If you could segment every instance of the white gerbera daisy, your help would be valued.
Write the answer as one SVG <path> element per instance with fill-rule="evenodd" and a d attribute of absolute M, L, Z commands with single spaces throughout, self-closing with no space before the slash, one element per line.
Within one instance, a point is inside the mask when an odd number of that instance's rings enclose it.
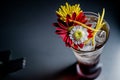
<path fill-rule="evenodd" d="M 70 34 L 69 35 L 71 40 L 77 45 L 82 43 L 86 40 L 88 40 L 88 34 L 87 29 L 81 26 L 77 25 L 78 26 L 74 26 L 70 32 Z"/>

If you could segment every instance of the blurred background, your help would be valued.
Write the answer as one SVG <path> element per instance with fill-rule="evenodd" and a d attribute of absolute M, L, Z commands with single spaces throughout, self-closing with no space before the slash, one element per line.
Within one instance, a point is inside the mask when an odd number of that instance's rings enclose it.
<path fill-rule="evenodd" d="M 61 5 L 65 4 L 66 1 L 72 4 L 76 3 L 80 4 L 81 7 L 83 11 L 90 11 L 98 13 L 98 12 L 101 13 L 104 7 L 106 11 L 104 19 L 109 23 L 110 27 L 110 36 L 108 41 L 105 45 L 105 47 L 101 56 L 101 63 L 103 64 L 102 71 L 101 75 L 95 80 L 120 80 L 120 75 L 119 77 L 120 71 L 120 65 L 119 61 L 120 53 L 120 39 L 119 35 L 120 33 L 120 29 L 119 25 L 120 25 L 119 21 L 118 8 L 119 3 L 117 1 L 113 0 L 50 0 L 37 0 L 39 1 L 31 0 L 27 1 L 17 0 L 13 1 L 13 0 L 5 0 L 2 2 L 0 2 L 0 51 L 5 50 L 11 50 L 12 54 L 11 55 L 12 59 L 15 59 L 23 57 L 26 59 L 26 64 L 25 68 L 16 72 L 12 73 L 8 76 L 5 77 L 4 80 L 23 80 L 23 78 L 28 77 L 37 76 L 41 77 L 47 75 L 53 74 L 62 70 L 70 66 L 76 62 L 76 59 L 71 49 L 66 47 L 64 43 L 59 36 L 54 33 L 56 28 L 52 26 L 52 23 L 56 22 L 57 17 L 55 12 L 60 6 Z M 114 3 L 116 2 L 117 4 Z"/>

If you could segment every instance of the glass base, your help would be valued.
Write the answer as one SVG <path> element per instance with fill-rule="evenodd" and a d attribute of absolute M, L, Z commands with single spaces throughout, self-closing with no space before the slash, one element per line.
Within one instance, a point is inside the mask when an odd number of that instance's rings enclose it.
<path fill-rule="evenodd" d="M 90 71 L 84 72 L 83 71 L 80 67 L 80 64 L 76 64 L 77 73 L 80 79 L 85 80 L 93 80 L 97 78 L 100 74 L 102 69 L 102 64 L 99 63 L 99 64 L 94 67 L 92 67 L 88 69 Z"/>

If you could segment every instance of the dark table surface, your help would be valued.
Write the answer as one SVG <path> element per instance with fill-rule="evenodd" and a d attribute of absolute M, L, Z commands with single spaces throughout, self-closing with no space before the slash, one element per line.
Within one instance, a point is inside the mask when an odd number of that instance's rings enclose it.
<path fill-rule="evenodd" d="M 15 1 L 8 0 L 10 1 L 5 1 L 0 3 L 0 33 L 0 50 L 6 50 L 10 49 L 12 52 L 11 56 L 13 60 L 14 59 L 15 59 L 23 57 L 26 59 L 26 64 L 25 68 L 16 72 L 10 74 L 6 76 L 3 80 L 36 80 L 41 80 L 46 79 L 44 80 L 49 80 L 54 78 L 56 80 L 60 79 L 61 80 L 77 80 L 77 78 L 75 75 L 76 59 L 71 49 L 66 47 L 65 45 L 59 37 L 54 33 L 55 29 L 52 25 L 53 22 L 56 22 L 56 17 L 57 19 L 55 12 L 61 4 L 63 4 L 67 1 L 61 0 L 55 0 L 49 1 L 45 0 L 35 1 L 23 1 L 19 0 Z M 94 1 L 88 0 L 69 0 L 68 2 L 71 4 L 75 3 L 79 3 L 81 4 L 81 8 L 85 11 L 92 11 L 98 13 L 98 12 L 102 12 L 102 8 L 106 8 L 105 19 L 109 24 L 110 26 L 110 36 L 108 41 L 105 45 L 100 61 L 103 65 L 102 67 L 102 71 L 100 75 L 96 80 L 120 80 L 120 65 L 119 61 L 120 57 L 120 46 L 119 39 L 120 29 L 118 19 L 118 9 L 116 6 L 120 3 L 116 4 L 112 1 L 98 0 Z"/>

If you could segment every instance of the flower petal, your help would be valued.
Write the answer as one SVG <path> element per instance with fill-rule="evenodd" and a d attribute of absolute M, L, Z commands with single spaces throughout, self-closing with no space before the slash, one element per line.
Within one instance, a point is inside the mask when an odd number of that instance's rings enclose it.
<path fill-rule="evenodd" d="M 68 37 L 67 34 L 66 34 L 63 39 L 64 42 L 66 42 Z"/>
<path fill-rule="evenodd" d="M 67 35 L 66 36 L 64 39 L 64 43 L 65 41 L 66 46 L 69 46 L 69 42 L 68 44 L 69 40 L 67 39 L 69 39 Z"/>
<path fill-rule="evenodd" d="M 81 48 L 85 47 L 84 46 L 84 44 L 82 43 L 79 45 L 77 45 Z"/>
<path fill-rule="evenodd" d="M 67 30 L 67 26 L 65 26 L 61 23 L 59 21 L 58 25 L 63 29 Z"/>
<path fill-rule="evenodd" d="M 81 21 L 82 23 L 86 23 L 88 21 L 86 19 L 82 19 Z"/>
<path fill-rule="evenodd" d="M 69 46 L 70 48 L 72 45 L 72 41 L 68 35 L 67 43 Z"/>
<path fill-rule="evenodd" d="M 58 23 L 62 23 L 65 27 L 68 27 L 68 25 L 66 24 L 67 23 L 59 19 L 61 18 L 58 18 L 58 20 L 57 18 Z"/>
<path fill-rule="evenodd" d="M 78 46 L 74 44 L 74 47 L 72 47 L 76 50 L 78 50 Z"/>
<path fill-rule="evenodd" d="M 67 31 L 61 28 L 56 28 L 56 34 L 60 34 L 58 35 L 63 34 L 67 34 Z"/>
<path fill-rule="evenodd" d="M 63 39 L 64 42 L 64 38 L 65 38 L 67 34 L 62 34 L 58 35 Z"/>
<path fill-rule="evenodd" d="M 75 11 L 72 15 L 72 20 L 75 20 L 76 16 L 76 15 Z"/>
<path fill-rule="evenodd" d="M 90 32 L 88 35 L 88 38 L 92 38 L 93 36 L 92 32 L 91 34 Z"/>
<path fill-rule="evenodd" d="M 57 29 L 56 27 L 56 31 L 66 31 L 66 32 L 68 31 L 58 27 Z"/>
<path fill-rule="evenodd" d="M 70 40 L 70 47 L 71 47 L 73 43 L 71 39 Z"/>
<path fill-rule="evenodd" d="M 93 25 L 91 24 L 87 24 L 87 26 L 91 27 Z"/>
<path fill-rule="evenodd" d="M 69 19 L 71 19 L 70 15 L 67 15 L 66 18 L 66 23 L 68 24 L 69 23 Z"/>
<path fill-rule="evenodd" d="M 60 31 L 62 32 L 57 32 L 56 30 L 56 34 L 61 35 L 62 34 L 66 34 L 66 32 Z"/>
<path fill-rule="evenodd" d="M 83 15 L 84 15 L 83 12 L 80 12 L 78 16 L 76 18 L 77 21 L 80 21 Z"/>

